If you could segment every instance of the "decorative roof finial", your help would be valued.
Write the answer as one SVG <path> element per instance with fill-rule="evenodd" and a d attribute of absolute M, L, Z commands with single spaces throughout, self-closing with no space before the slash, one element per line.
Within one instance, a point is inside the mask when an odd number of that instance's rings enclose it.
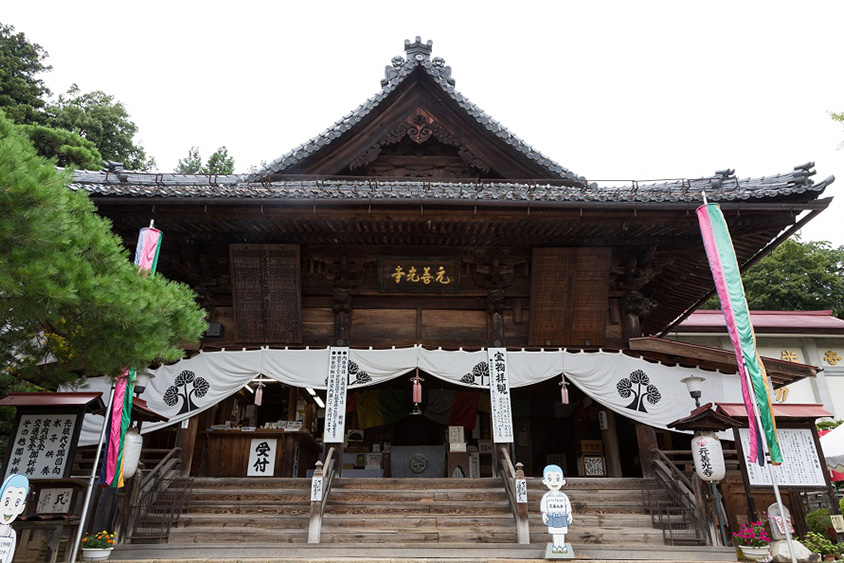
<path fill-rule="evenodd" d="M 405 40 L 405 51 L 408 60 L 415 59 L 418 61 L 429 60 L 431 55 L 433 42 L 430 40 L 423 44 L 420 36 L 416 36 L 414 44 L 407 40 Z"/>

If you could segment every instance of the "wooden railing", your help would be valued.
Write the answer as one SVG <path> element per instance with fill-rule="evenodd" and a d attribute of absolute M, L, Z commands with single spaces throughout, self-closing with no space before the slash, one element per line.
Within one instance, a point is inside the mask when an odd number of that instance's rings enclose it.
<path fill-rule="evenodd" d="M 323 517 L 328 498 L 336 471 L 336 451 L 334 447 L 328 449 L 324 464 L 317 460 L 316 466 L 312 480 L 311 491 L 311 504 L 308 537 L 308 543 L 320 543 L 320 538 L 322 522 Z"/>
<path fill-rule="evenodd" d="M 508 446 L 501 445 L 499 449 L 498 464 L 499 473 L 507 493 L 516 524 L 517 538 L 519 544 L 530 544 L 527 496 L 527 486 L 522 464 L 518 463 L 514 466 L 511 460 Z"/>
<path fill-rule="evenodd" d="M 655 448 L 651 452 L 654 477 L 651 486 L 646 489 L 647 497 L 646 501 L 654 524 L 663 530 L 664 539 L 673 546 L 679 543 L 702 543 L 706 545 L 713 545 L 715 535 L 711 523 L 707 521 L 705 508 L 696 494 L 696 488 L 679 467 L 677 456 L 682 456 L 687 452 L 678 450 L 664 451 Z"/>
<path fill-rule="evenodd" d="M 177 447 L 168 450 L 156 450 L 152 453 L 166 453 L 151 471 L 140 471 L 133 477 L 131 486 L 128 492 L 129 508 L 125 513 L 122 538 L 133 543 L 166 542 L 169 536 L 170 529 L 178 523 L 192 488 L 192 480 L 174 475 L 181 465 L 181 448 Z"/>

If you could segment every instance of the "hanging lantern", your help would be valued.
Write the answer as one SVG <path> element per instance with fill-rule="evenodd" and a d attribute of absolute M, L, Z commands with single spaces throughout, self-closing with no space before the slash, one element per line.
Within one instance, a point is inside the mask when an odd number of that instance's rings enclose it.
<path fill-rule="evenodd" d="M 416 415 L 423 414 L 420 407 L 422 400 L 422 389 L 421 382 L 425 380 L 420 377 L 417 369 L 415 376 L 411 380 L 413 384 L 412 393 L 412 400 L 414 404 L 413 411 L 409 414 Z"/>
<path fill-rule="evenodd" d="M 256 386 L 256 390 L 254 396 L 254 404 L 257 406 L 261 406 L 262 404 L 263 389 L 264 385 L 263 383 L 259 381 Z"/>
<path fill-rule="evenodd" d="M 563 405 L 569 405 L 569 395 L 567 387 L 568 383 L 565 378 L 565 374 L 561 374 L 562 380 L 559 384 L 561 388 L 561 401 Z"/>
<path fill-rule="evenodd" d="M 713 431 L 697 431 L 694 436 L 691 443 L 692 455 L 696 472 L 699 477 L 705 481 L 715 482 L 723 480 L 726 472 L 723 451 L 720 441 Z"/>
<path fill-rule="evenodd" d="M 143 439 L 137 429 L 133 428 L 126 432 L 124 440 L 123 461 L 123 473 L 124 479 L 131 478 L 136 472 L 139 462 L 143 443 Z"/>

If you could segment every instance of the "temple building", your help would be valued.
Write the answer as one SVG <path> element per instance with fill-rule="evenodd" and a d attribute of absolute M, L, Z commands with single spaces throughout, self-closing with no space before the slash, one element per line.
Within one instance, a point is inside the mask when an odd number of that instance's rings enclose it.
<path fill-rule="evenodd" d="M 505 449 L 528 477 L 540 476 L 545 464 L 558 463 L 568 477 L 649 478 L 655 449 L 675 450 L 678 435 L 667 427 L 696 407 L 682 379 L 703 377 L 703 402 L 741 402 L 733 352 L 664 338 L 714 291 L 695 212 L 705 195 L 722 206 L 740 265 L 747 266 L 778 245 L 830 204 L 820 197 L 833 178 L 815 182 L 812 162 L 759 178 L 740 178 L 730 169 L 704 177 L 612 186 L 600 185 L 561 166 L 526 143 L 456 90 L 451 68 L 432 54 L 432 43 L 415 38 L 386 68 L 379 92 L 320 133 L 259 170 L 246 175 L 189 175 L 133 172 L 114 165 L 101 171 L 75 171 L 72 189 L 86 191 L 128 246 L 133 248 L 140 228 L 151 222 L 164 233 L 157 271 L 192 287 L 209 313 L 210 329 L 186 360 L 156 368 L 142 398 L 170 422 L 144 425 L 154 448 L 181 444 L 185 474 L 200 478 L 253 476 L 308 477 L 333 445 L 343 477 L 491 477 Z M 815 376 L 817 368 L 777 357 L 764 360 L 775 388 Z M 254 451 L 254 438 L 272 439 L 271 450 Z"/>

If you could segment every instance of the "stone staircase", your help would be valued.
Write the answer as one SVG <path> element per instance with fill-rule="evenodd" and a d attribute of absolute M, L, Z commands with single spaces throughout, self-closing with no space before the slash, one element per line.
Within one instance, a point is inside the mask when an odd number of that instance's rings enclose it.
<path fill-rule="evenodd" d="M 260 478 L 194 478 L 192 492 L 178 526 L 170 531 L 169 544 L 219 544 L 248 542 L 254 544 L 285 543 L 307 543 L 310 502 L 310 479 Z"/>
<path fill-rule="evenodd" d="M 350 479 L 336 478 L 332 487 L 323 521 L 321 543 L 426 543 L 439 544 L 516 543 L 515 525 L 507 497 L 499 479 Z M 228 479 L 195 478 L 187 508 L 178 526 L 171 531 L 169 544 L 205 544 L 247 541 L 265 544 L 286 543 L 306 543 L 310 504 L 310 481 L 303 479 L 252 478 Z M 663 543 L 662 531 L 652 528 L 651 519 L 643 505 L 640 479 L 602 479 L 570 478 L 565 489 L 572 503 L 575 518 L 568 537 L 573 544 L 656 545 Z M 549 538 L 539 511 L 540 499 L 546 490 L 539 478 L 528 478 L 531 543 L 547 542 Z"/>
<path fill-rule="evenodd" d="M 169 543 L 156 545 L 126 544 L 115 550 L 111 560 L 172 562 L 192 559 L 236 563 L 250 558 L 275 563 L 322 561 L 454 561 L 478 563 L 507 560 L 542 560 L 549 538 L 539 512 L 540 499 L 546 490 L 539 478 L 528 478 L 531 542 L 528 546 L 516 543 L 515 523 L 503 488 L 499 479 L 335 479 L 324 516 L 320 544 L 307 544 L 310 503 L 310 479 L 249 478 L 219 479 L 195 478 L 186 511 L 171 533 Z M 570 478 L 564 490 L 571 498 L 575 518 L 567 538 L 573 545 L 578 558 L 599 561 L 735 561 L 735 551 L 730 548 L 664 546 L 662 531 L 654 528 L 642 499 L 643 480 Z"/>

